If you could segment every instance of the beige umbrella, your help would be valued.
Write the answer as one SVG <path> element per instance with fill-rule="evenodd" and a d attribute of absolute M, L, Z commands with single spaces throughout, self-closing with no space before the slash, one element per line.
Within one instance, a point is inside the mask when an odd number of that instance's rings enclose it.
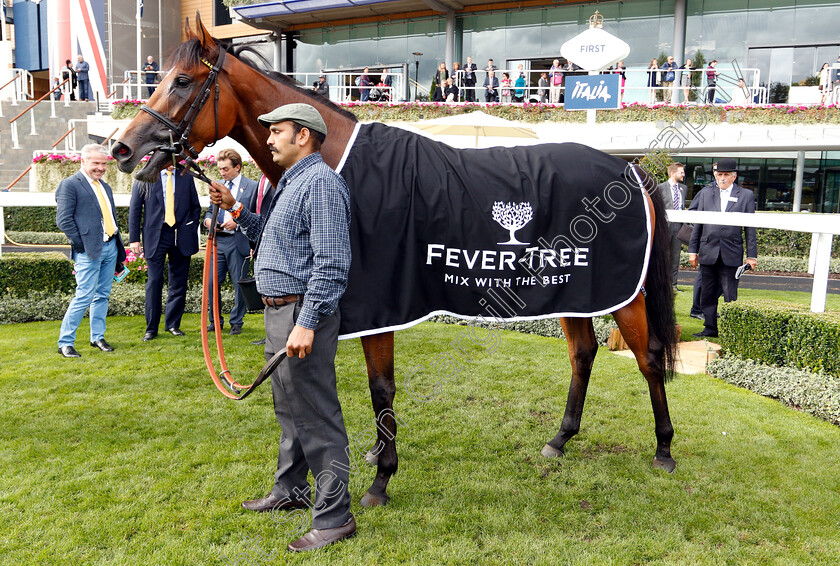
<path fill-rule="evenodd" d="M 475 111 L 470 113 L 435 119 L 410 124 L 413 126 L 434 135 L 452 135 L 475 136 L 475 147 L 478 147 L 479 137 L 538 138 L 537 134 L 529 128 L 518 126 L 513 122 L 487 114 L 481 111 Z"/>

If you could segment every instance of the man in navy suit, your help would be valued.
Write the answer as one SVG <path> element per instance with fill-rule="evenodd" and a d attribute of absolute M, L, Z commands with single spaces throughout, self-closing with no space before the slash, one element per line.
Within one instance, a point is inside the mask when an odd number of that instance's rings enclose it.
<path fill-rule="evenodd" d="M 747 261 L 754 270 L 757 265 L 757 244 L 755 227 L 745 227 L 695 224 L 688 249 L 690 262 L 693 267 L 699 267 L 702 280 L 701 305 L 704 316 L 704 330 L 693 335 L 699 337 L 714 337 L 718 336 L 717 317 L 717 299 L 722 291 L 725 302 L 736 300 L 738 281 L 735 277 L 736 269 L 744 264 L 744 237 L 746 241 Z M 726 158 L 718 160 L 715 175 L 717 187 L 707 186 L 694 199 L 699 201 L 696 209 L 704 211 L 755 213 L 755 198 L 753 192 L 734 183 L 737 177 L 737 165 L 734 159 Z"/>
<path fill-rule="evenodd" d="M 90 306 L 90 345 L 104 352 L 111 352 L 114 348 L 105 341 L 106 319 L 110 294 L 118 264 L 120 272 L 126 255 L 116 222 L 115 208 L 111 188 L 101 180 L 107 168 L 107 150 L 100 145 L 90 144 L 81 149 L 81 168 L 79 172 L 61 182 L 55 194 L 57 204 L 56 223 L 69 239 L 72 249 L 72 258 L 75 264 L 76 292 L 63 318 L 58 341 L 58 352 L 67 359 L 81 357 L 74 347 L 76 332 L 86 312 Z"/>
<path fill-rule="evenodd" d="M 229 212 L 220 209 L 216 230 L 216 237 L 218 254 L 217 265 L 219 284 L 230 272 L 235 294 L 234 307 L 230 314 L 230 335 L 241 334 L 246 307 L 244 298 L 239 288 L 239 281 L 248 270 L 251 247 L 248 238 L 232 218 Z M 234 149 L 222 149 L 217 156 L 217 166 L 223 179 L 223 183 L 234 195 L 237 201 L 247 203 L 251 201 L 258 187 L 256 182 L 241 175 L 242 158 Z M 213 308 L 210 304 L 208 333 L 215 330 Z M 205 216 L 205 227 L 210 228 L 211 209 L 208 210 Z M 225 320 L 221 319 L 219 323 L 223 328 Z"/>
<path fill-rule="evenodd" d="M 687 191 L 686 185 L 682 183 L 685 177 L 685 166 L 677 161 L 668 166 L 667 171 L 669 176 L 667 181 L 658 185 L 657 189 L 664 203 L 666 209 L 684 210 Z M 682 223 L 668 221 L 668 225 L 671 242 L 672 280 L 673 289 L 677 292 L 682 292 L 677 286 L 677 282 L 681 247 L 682 243 L 677 237 L 682 227 Z"/>
<path fill-rule="evenodd" d="M 79 93 L 79 100 L 84 101 L 88 101 L 92 96 L 89 79 L 89 63 L 83 60 L 82 55 L 78 55 L 78 61 L 75 68 L 77 78 Z"/>
<path fill-rule="evenodd" d="M 129 213 L 130 250 L 139 255 L 144 250 L 147 267 L 145 307 L 146 331 L 142 341 L 149 341 L 157 337 L 161 313 L 164 263 L 168 256 L 168 295 L 165 312 L 165 330 L 175 336 L 183 336 L 180 325 L 185 305 L 191 256 L 199 251 L 198 231 L 201 214 L 201 208 L 192 176 L 182 176 L 171 166 L 162 171 L 159 180 L 152 184 L 135 182 L 132 191 Z M 142 247 L 140 238 L 142 225 Z"/>
<path fill-rule="evenodd" d="M 261 175 L 258 184 L 257 192 L 255 191 L 252 199 L 247 204 L 248 209 L 252 212 L 259 214 L 266 220 L 271 202 L 275 193 L 275 189 L 268 180 L 265 175 Z M 257 242 L 254 240 L 250 240 L 251 250 L 251 258 L 253 258 Z M 252 341 L 254 345 L 265 345 L 265 338 Z"/>

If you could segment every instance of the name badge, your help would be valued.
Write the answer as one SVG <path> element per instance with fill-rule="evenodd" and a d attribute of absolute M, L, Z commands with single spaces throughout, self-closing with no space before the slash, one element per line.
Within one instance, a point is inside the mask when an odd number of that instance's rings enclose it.
<path fill-rule="evenodd" d="M 728 197 L 728 201 L 731 202 L 736 202 L 738 201 L 737 197 L 730 197 L 732 196 Z"/>

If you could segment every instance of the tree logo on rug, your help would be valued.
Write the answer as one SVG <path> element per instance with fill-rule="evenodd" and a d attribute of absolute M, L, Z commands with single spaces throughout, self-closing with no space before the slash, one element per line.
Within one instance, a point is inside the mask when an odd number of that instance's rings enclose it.
<path fill-rule="evenodd" d="M 529 202 L 511 203 L 506 203 L 498 201 L 494 203 L 492 211 L 492 218 L 504 228 L 510 231 L 510 239 L 506 242 L 500 242 L 499 245 L 524 245 L 529 242 L 521 242 L 516 239 L 515 232 L 525 226 L 533 217 L 533 210 Z"/>

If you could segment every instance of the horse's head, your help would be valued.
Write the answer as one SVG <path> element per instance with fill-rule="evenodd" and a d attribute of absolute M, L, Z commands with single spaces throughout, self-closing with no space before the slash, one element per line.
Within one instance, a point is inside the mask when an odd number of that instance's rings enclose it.
<path fill-rule="evenodd" d="M 139 113 L 126 128 L 120 140 L 113 145 L 112 154 L 122 172 L 130 173 L 144 156 L 150 155 L 148 163 L 135 175 L 139 180 L 154 182 L 161 169 L 171 162 L 173 152 L 199 152 L 206 146 L 227 135 L 233 127 L 236 115 L 235 98 L 230 95 L 230 82 L 226 74 L 219 68 L 224 66 L 225 51 L 210 35 L 196 13 L 197 34 L 193 32 L 187 19 L 185 30 L 188 39 L 175 50 L 170 58 L 168 72 L 146 105 L 147 110 Z"/>

